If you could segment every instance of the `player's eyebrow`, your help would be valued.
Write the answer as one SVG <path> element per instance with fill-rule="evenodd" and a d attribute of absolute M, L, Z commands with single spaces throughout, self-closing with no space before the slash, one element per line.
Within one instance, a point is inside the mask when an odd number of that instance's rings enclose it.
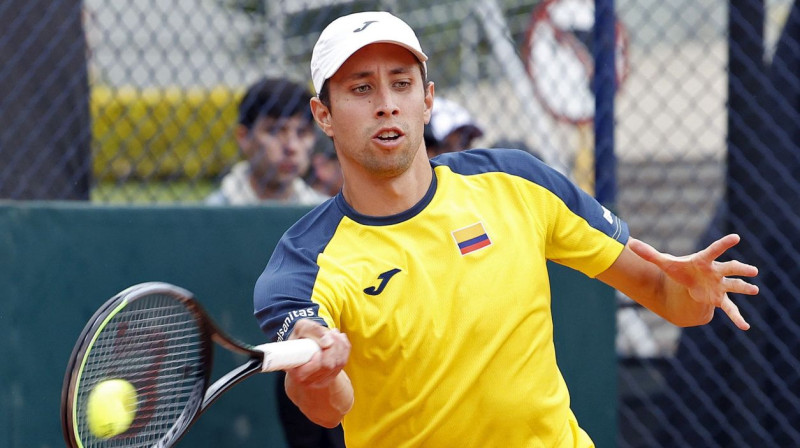
<path fill-rule="evenodd" d="M 366 71 L 356 72 L 346 76 L 345 80 L 354 80 L 366 78 L 374 75 L 375 71 L 369 70 Z M 410 72 L 415 65 L 410 65 L 408 66 L 400 66 L 393 68 L 388 72 L 393 75 L 400 74 L 404 74 Z"/>
<path fill-rule="evenodd" d="M 347 80 L 355 80 L 370 77 L 375 72 L 371 71 L 364 71 L 360 72 L 353 73 L 344 78 Z"/>
<path fill-rule="evenodd" d="M 403 66 L 395 68 L 391 70 L 390 71 L 391 74 L 402 74 L 410 72 L 413 67 L 413 65 L 411 66 Z"/>

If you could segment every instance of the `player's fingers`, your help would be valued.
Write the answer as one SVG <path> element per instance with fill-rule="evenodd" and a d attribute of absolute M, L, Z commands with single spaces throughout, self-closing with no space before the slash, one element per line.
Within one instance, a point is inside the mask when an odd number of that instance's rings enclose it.
<path fill-rule="evenodd" d="M 328 329 L 319 323 L 307 318 L 303 318 L 295 322 L 290 339 L 303 338 L 311 338 L 315 340 L 319 343 L 320 341 L 328 330 Z"/>
<path fill-rule="evenodd" d="M 730 276 L 734 276 L 755 277 L 758 273 L 758 268 L 752 265 L 746 264 L 736 260 L 719 263 L 719 270 L 720 274 L 727 277 Z"/>
<path fill-rule="evenodd" d="M 344 342 L 349 344 L 347 337 L 336 328 L 324 331 L 324 334 L 320 338 L 318 342 L 322 349 L 327 349 L 333 347 L 338 343 Z"/>
<path fill-rule="evenodd" d="M 724 286 L 727 292 L 731 293 L 735 293 L 749 295 L 754 295 L 758 294 L 759 290 L 758 286 L 745 281 L 745 280 L 737 278 L 726 278 L 724 281 Z"/>
<path fill-rule="evenodd" d="M 303 365 L 286 370 L 287 378 L 291 376 L 292 381 L 301 384 L 308 384 L 309 379 L 319 368 L 320 362 L 319 360 L 321 355 L 317 353 L 307 362 Z"/>
<path fill-rule="evenodd" d="M 325 337 L 330 339 L 333 343 L 327 348 L 323 349 L 321 362 L 324 369 L 335 371 L 341 370 L 345 365 L 348 359 L 351 348 L 350 342 L 346 335 L 336 330 L 331 330 Z"/>
<path fill-rule="evenodd" d="M 703 257 L 709 261 L 712 261 L 717 259 L 729 249 L 739 243 L 741 237 L 737 234 L 729 234 L 710 244 L 707 248 L 700 252 Z"/>
<path fill-rule="evenodd" d="M 304 385 L 312 387 L 321 388 L 327 387 L 337 376 L 344 366 L 332 369 L 326 368 L 322 357 L 318 359 L 315 359 L 304 365 L 295 369 L 292 373 L 296 381 Z M 320 353 L 314 356 L 321 356 Z"/>
<path fill-rule="evenodd" d="M 650 245 L 642 241 L 637 239 L 631 238 L 628 243 L 628 248 L 630 249 L 639 256 L 649 262 L 657 264 L 660 264 L 663 256 L 662 254 Z"/>
<path fill-rule="evenodd" d="M 739 329 L 744 330 L 748 330 L 750 326 L 743 317 L 740 312 L 737 306 L 733 302 L 726 294 L 720 307 L 726 314 L 729 318 Z"/>
<path fill-rule="evenodd" d="M 327 378 L 331 377 L 331 371 L 324 367 L 324 357 L 322 352 L 318 352 L 306 363 L 300 366 L 287 370 L 287 376 L 291 376 L 295 382 L 308 386 L 324 387 L 327 383 Z"/>
<path fill-rule="evenodd" d="M 334 352 L 343 353 L 345 357 L 349 354 L 350 344 L 346 336 L 337 329 L 331 329 L 309 319 L 302 319 L 296 322 L 289 339 L 306 338 L 314 340 L 325 353 L 337 348 Z"/>

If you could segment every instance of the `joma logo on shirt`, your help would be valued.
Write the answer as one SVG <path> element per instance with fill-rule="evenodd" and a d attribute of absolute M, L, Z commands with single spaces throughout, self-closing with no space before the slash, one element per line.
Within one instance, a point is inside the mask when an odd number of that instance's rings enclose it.
<path fill-rule="evenodd" d="M 382 273 L 378 277 L 381 281 L 377 288 L 375 286 L 371 286 L 363 290 L 366 294 L 375 296 L 380 294 L 385 288 L 391 278 L 396 274 L 402 270 L 396 268 Z"/>

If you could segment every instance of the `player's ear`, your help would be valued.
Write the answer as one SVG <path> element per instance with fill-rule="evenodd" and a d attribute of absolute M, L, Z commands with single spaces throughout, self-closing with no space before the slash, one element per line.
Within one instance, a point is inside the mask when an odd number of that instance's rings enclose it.
<path fill-rule="evenodd" d="M 328 107 L 326 107 L 318 97 L 312 97 L 310 101 L 310 105 L 313 117 L 320 129 L 329 137 L 333 138 L 334 134 L 331 122 L 331 113 Z"/>
<path fill-rule="evenodd" d="M 425 93 L 424 106 L 425 104 L 424 120 L 425 124 L 429 124 L 431 118 L 434 101 L 434 91 L 435 89 L 433 81 L 429 81 L 425 88 Z"/>

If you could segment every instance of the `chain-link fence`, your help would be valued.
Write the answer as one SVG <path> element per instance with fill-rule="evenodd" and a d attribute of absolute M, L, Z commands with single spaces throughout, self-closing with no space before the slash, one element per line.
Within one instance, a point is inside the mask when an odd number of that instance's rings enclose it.
<path fill-rule="evenodd" d="M 637 307 L 621 308 L 619 322 L 621 407 L 620 420 L 621 446 L 800 447 L 800 379 L 798 375 L 800 296 L 796 282 L 800 252 L 798 208 L 800 183 L 800 5 L 791 1 L 759 1 L 755 0 L 660 2 L 634 0 L 617 3 L 618 13 L 630 31 L 632 74 L 617 99 L 619 208 L 635 233 L 674 253 L 686 253 L 726 232 L 738 232 L 744 239 L 735 256 L 760 266 L 758 298 L 734 298 L 754 327 L 746 333 L 734 329 L 721 314 L 709 326 L 680 330 L 659 322 Z"/>
<path fill-rule="evenodd" d="M 121 3 L 98 0 L 3 0 L 0 11 L 0 197 L 15 199 L 89 199 L 93 203 L 200 202 L 242 156 L 232 134 L 244 87 L 264 75 L 284 76 L 307 85 L 311 47 L 322 28 L 340 14 L 369 9 L 389 9 L 414 26 L 431 61 L 429 68 L 438 95 L 465 105 L 485 132 L 474 146 L 524 146 L 589 190 L 593 189 L 593 2 L 586 0 L 386 0 L 129 0 Z M 616 139 L 617 212 L 629 222 L 633 234 L 668 252 L 684 255 L 721 232 L 737 231 L 745 238 L 736 255 L 761 267 L 761 296 L 736 300 L 754 328 L 746 333 L 733 330 L 722 317 L 705 327 L 680 331 L 620 296 L 618 349 L 620 354 L 620 446 L 800 446 L 800 293 L 796 285 L 800 253 L 800 6 L 791 0 L 682 0 L 676 1 L 616 0 Z"/>

